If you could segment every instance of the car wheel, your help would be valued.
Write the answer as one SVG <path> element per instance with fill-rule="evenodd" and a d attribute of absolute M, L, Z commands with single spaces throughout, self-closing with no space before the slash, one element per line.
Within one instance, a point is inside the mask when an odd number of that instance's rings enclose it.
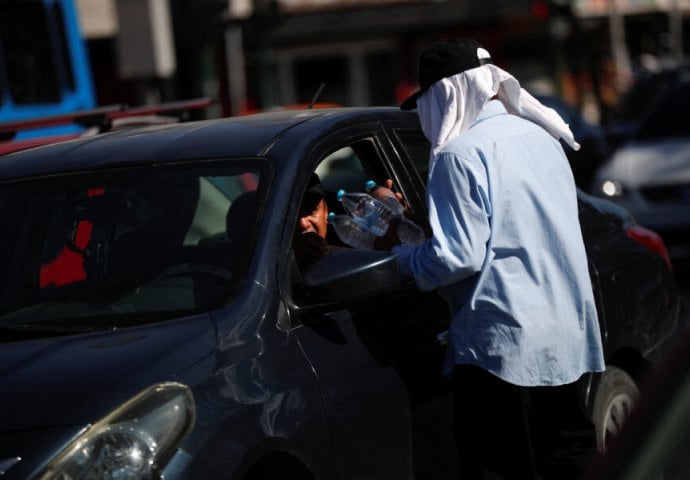
<path fill-rule="evenodd" d="M 595 426 L 597 438 L 597 449 L 602 452 L 616 434 L 617 435 L 632 409 L 639 396 L 639 390 L 633 378 L 623 370 L 617 367 L 608 366 L 602 375 L 595 394 L 592 416 L 592 420 Z"/>

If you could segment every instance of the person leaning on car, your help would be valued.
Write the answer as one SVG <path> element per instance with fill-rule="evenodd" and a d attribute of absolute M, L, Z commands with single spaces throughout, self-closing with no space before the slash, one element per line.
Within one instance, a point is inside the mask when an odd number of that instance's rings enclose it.
<path fill-rule="evenodd" d="M 493 65 L 488 51 L 472 38 L 434 42 L 421 55 L 418 69 L 420 89 L 400 106 L 404 110 L 417 109 L 423 131 L 432 146 L 427 197 L 432 237 L 420 245 L 399 246 L 393 229 L 377 243 L 377 248 L 390 249 L 398 256 L 402 274 L 412 276 L 421 290 L 439 289 L 451 305 L 452 314 L 446 372 L 452 374 L 455 402 L 454 428 L 463 478 L 565 479 L 579 476 L 596 450 L 594 427 L 577 404 L 575 383 L 584 373 L 604 370 L 601 340 L 580 225 L 574 180 L 559 138 L 578 148 L 563 119 L 525 92 L 513 76 Z"/>

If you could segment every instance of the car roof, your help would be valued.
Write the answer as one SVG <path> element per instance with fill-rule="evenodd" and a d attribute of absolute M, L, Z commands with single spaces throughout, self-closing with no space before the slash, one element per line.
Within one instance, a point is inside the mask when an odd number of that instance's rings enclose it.
<path fill-rule="evenodd" d="M 373 107 L 351 108 L 293 110 L 166 125 L 149 126 L 113 132 L 51 144 L 0 156 L 0 179 L 50 174 L 120 165 L 148 164 L 174 161 L 178 159 L 244 157 L 264 156 L 282 138 L 292 136 L 302 144 L 344 124 L 377 121 L 387 118 L 403 118 L 410 112 L 402 112 L 396 107 Z"/>

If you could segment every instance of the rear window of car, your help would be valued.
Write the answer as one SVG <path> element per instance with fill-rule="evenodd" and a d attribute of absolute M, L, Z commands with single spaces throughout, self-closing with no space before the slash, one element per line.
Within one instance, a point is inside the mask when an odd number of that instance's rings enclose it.
<path fill-rule="evenodd" d="M 118 169 L 31 179 L 0 184 L 0 224 L 4 233 L 0 238 L 1 281 L 0 286 L 0 327 L 60 332 L 94 331 L 167 319 L 210 310 L 230 301 L 244 276 L 258 222 L 265 174 L 253 161 L 242 165 L 209 163 L 204 166 L 144 167 Z"/>

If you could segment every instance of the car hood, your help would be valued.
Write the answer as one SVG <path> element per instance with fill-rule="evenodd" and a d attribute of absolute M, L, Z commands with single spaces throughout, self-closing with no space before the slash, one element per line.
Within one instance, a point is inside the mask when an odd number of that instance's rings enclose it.
<path fill-rule="evenodd" d="M 669 139 L 664 141 L 644 142 L 632 142 L 618 150 L 601 170 L 598 176 L 600 180 L 616 180 L 629 187 L 633 188 L 645 185 L 659 185 L 683 183 L 690 182 L 690 138 L 686 139 Z"/>
<path fill-rule="evenodd" d="M 0 352 L 0 388 L 3 397 L 0 412 L 0 432 L 25 432 L 29 430 L 72 425 L 84 425 L 98 420 L 117 406 L 151 384 L 167 380 L 188 383 L 194 382 L 190 367 L 198 365 L 214 351 L 216 340 L 212 320 L 207 316 L 196 316 L 188 319 L 95 334 L 77 335 L 4 343 Z"/>

